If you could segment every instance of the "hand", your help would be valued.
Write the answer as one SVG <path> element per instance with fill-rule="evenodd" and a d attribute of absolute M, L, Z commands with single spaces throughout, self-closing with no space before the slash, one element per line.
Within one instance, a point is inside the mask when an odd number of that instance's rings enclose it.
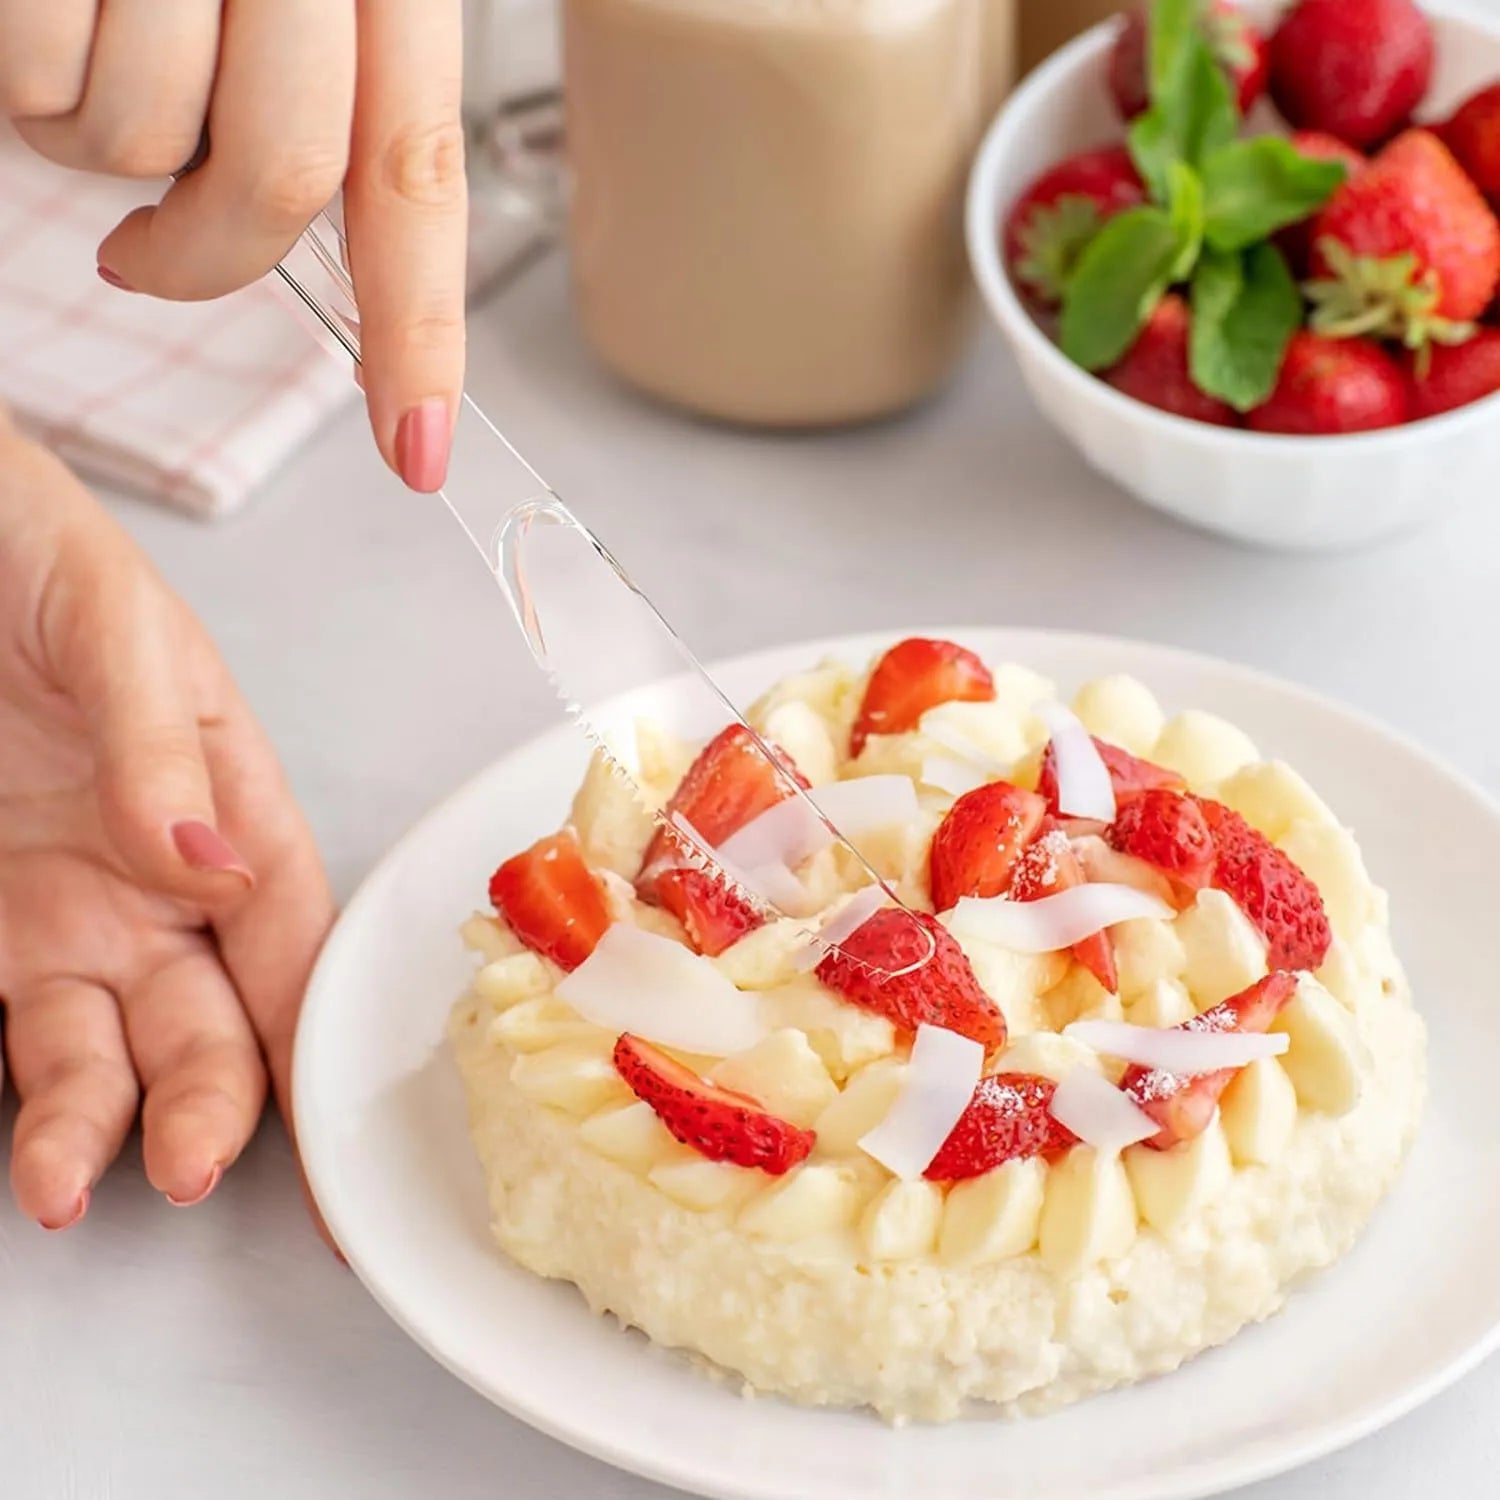
<path fill-rule="evenodd" d="M 340 188 L 362 321 L 363 381 L 375 437 L 386 460 L 413 489 L 435 490 L 442 481 L 463 372 L 466 205 L 461 122 L 462 0 L 162 0 L 0 0 L 0 107 L 34 149 L 63 165 L 129 177 L 166 178 L 190 161 L 206 127 L 212 147 L 204 163 L 170 188 L 158 205 L 129 214 L 98 248 L 100 275 L 117 286 L 175 300 L 206 300 L 246 285 L 268 272 Z"/>
<path fill-rule="evenodd" d="M 273 755 L 206 634 L 132 543 L 59 462 L 4 427 L 0 414 L 0 986 L 10 1076 L 22 1098 L 11 1155 L 12 1188 L 23 1212 L 49 1228 L 64 1228 L 84 1215 L 92 1186 L 115 1158 L 143 1100 L 145 1174 L 174 1204 L 193 1204 L 210 1193 L 254 1132 L 270 1080 L 287 1117 L 293 1028 L 307 975 L 333 911 L 318 856 Z"/>

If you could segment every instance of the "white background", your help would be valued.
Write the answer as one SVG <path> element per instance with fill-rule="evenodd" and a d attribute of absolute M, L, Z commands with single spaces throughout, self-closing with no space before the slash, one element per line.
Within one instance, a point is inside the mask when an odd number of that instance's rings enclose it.
<path fill-rule="evenodd" d="M 995 334 L 985 329 L 952 390 L 903 422 L 833 436 L 765 438 L 692 423 L 625 394 L 595 369 L 569 325 L 563 265 L 555 259 L 534 269 L 473 321 L 470 389 L 566 499 L 598 529 L 693 644 L 708 657 L 834 631 L 965 620 L 1117 632 L 1205 650 L 1284 674 L 1382 717 L 1500 791 L 1500 717 L 1492 656 L 1500 632 L 1500 500 L 1382 551 L 1323 559 L 1248 552 L 1158 519 L 1091 475 L 1036 417 Z M 269 1126 L 211 1200 L 193 1211 L 172 1210 L 143 1182 L 134 1145 L 75 1230 L 49 1237 L 0 1203 L 0 1495 L 7 1500 L 385 1500 L 431 1494 L 450 1500 L 659 1500 L 666 1492 L 578 1457 L 488 1407 L 409 1344 L 313 1236 L 280 1128 Z M 438 506 L 404 493 L 381 469 L 358 412 L 350 412 L 242 517 L 212 529 L 125 501 L 117 512 L 208 623 L 282 751 L 342 895 L 425 806 L 497 754 L 557 719 L 491 582 Z M 1242 1492 L 1252 1500 L 1389 1500 L 1493 1495 L 1500 1466 L 1500 1363 L 1492 1361 L 1448 1394 L 1383 1434 L 1304 1472 Z M 1488 934 L 1475 933 L 1476 982 L 1487 983 Z M 1392 787 L 1392 816 L 1421 817 Z M 1432 899 L 1441 900 L 1443 865 L 1435 850 Z M 1419 996 L 1437 1026 L 1444 997 Z"/>

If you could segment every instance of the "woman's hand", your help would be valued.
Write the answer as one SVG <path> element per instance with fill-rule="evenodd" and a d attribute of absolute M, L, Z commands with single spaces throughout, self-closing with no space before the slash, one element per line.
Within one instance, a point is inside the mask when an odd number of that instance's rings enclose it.
<path fill-rule="evenodd" d="M 5 428 L 0 414 L 0 985 L 9 1073 L 22 1098 L 11 1156 L 11 1182 L 21 1210 L 48 1228 L 65 1228 L 85 1214 L 92 1186 L 115 1158 L 142 1102 L 146 1176 L 173 1203 L 194 1204 L 210 1193 L 254 1132 L 270 1081 L 286 1114 L 294 1024 L 308 971 L 333 913 L 319 857 L 270 749 L 205 632 L 128 538 L 58 461 Z"/>
<path fill-rule="evenodd" d="M 67 166 L 131 177 L 166 178 L 190 161 L 206 128 L 212 146 L 204 163 L 170 188 L 158 206 L 134 211 L 101 243 L 99 273 L 116 286 L 177 300 L 210 299 L 253 282 L 270 270 L 341 187 L 362 325 L 365 388 L 375 436 L 388 463 L 415 489 L 436 490 L 442 480 L 462 377 L 466 208 L 461 117 L 462 0 L 61 0 L 0 0 L 0 107 L 35 150 Z"/>

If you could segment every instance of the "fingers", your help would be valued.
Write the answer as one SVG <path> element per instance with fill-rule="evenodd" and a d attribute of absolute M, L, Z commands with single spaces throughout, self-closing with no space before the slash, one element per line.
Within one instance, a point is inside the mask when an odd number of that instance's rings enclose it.
<path fill-rule="evenodd" d="M 257 871 L 256 888 L 245 900 L 227 905 L 213 920 L 220 952 L 261 1043 L 278 1103 L 289 1127 L 293 1126 L 290 1087 L 293 1038 L 307 980 L 334 915 L 332 898 L 315 843 L 285 781 L 270 744 L 236 693 L 230 688 L 223 723 L 204 737 L 226 832 L 246 850 Z"/>
<path fill-rule="evenodd" d="M 201 900 L 225 899 L 253 885 L 252 869 L 218 830 L 213 791 L 199 733 L 197 702 L 188 673 L 179 610 L 136 560 L 136 571 L 107 581 L 84 611 L 94 626 L 71 654 L 75 665 L 69 684 L 93 731 L 100 810 L 107 832 L 133 873 L 155 889 Z"/>
<path fill-rule="evenodd" d="M 129 177 L 166 177 L 181 168 L 195 150 L 207 115 L 219 44 L 219 5 L 216 0 L 110 0 L 99 14 L 84 92 L 78 106 L 66 115 L 18 123 L 18 131 L 31 147 L 62 166 Z"/>
<path fill-rule="evenodd" d="M 281 259 L 305 227 L 336 193 L 345 174 L 354 89 L 355 41 L 353 0 L 227 0 L 223 13 L 218 74 L 209 110 L 210 154 L 202 166 L 175 184 L 157 207 L 132 212 L 98 249 L 100 266 L 133 290 L 182 301 L 216 297 L 259 279 Z"/>
<path fill-rule="evenodd" d="M 120 998 L 127 1039 L 145 1094 L 143 1117 L 144 1159 L 147 1179 L 176 1205 L 189 1207 L 209 1195 L 253 1134 L 266 1096 L 266 1075 L 255 1038 L 236 993 L 211 945 L 177 956 L 124 991 Z"/>
<path fill-rule="evenodd" d="M 11 1071 L 22 1101 L 15 1128 L 11 1161 L 11 1186 L 21 1211 L 45 1227 L 59 1230 L 77 1222 L 86 1211 L 91 1189 L 115 1158 L 134 1118 L 139 1091 L 115 1000 L 107 990 L 82 980 L 56 977 L 11 1000 L 6 1022 L 6 1043 Z"/>
<path fill-rule="evenodd" d="M 44 117 L 68 114 L 77 107 L 84 93 L 97 8 L 95 0 L 0 0 L 0 106 L 9 117 Z"/>
<path fill-rule="evenodd" d="M 466 200 L 461 122 L 462 0 L 388 0 L 359 6 L 359 71 L 352 148 L 344 202 L 353 274 L 361 315 L 365 387 L 374 434 L 387 463 L 414 489 L 433 492 L 443 483 L 455 412 L 463 381 Z"/>
<path fill-rule="evenodd" d="M 36 481 L 52 513 L 63 518 L 36 620 L 41 654 L 50 679 L 79 708 L 92 735 L 101 817 L 116 849 L 136 877 L 154 889 L 208 904 L 230 899 L 254 883 L 249 867 L 219 832 L 213 793 L 199 732 L 195 672 L 197 628 L 129 539 L 90 500 L 74 476 L 47 455 L 27 453 L 16 460 L 45 470 Z"/>

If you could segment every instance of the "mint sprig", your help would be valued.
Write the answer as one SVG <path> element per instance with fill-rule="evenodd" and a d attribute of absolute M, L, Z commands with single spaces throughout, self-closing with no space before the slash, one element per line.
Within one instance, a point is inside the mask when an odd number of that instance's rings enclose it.
<path fill-rule="evenodd" d="M 1267 241 L 1239 250 L 1204 249 L 1191 283 L 1192 318 L 1189 351 L 1189 374 L 1198 388 L 1243 412 L 1263 403 L 1275 387 L 1287 345 L 1302 320 L 1302 301 L 1295 281 L 1280 249 Z"/>
<path fill-rule="evenodd" d="M 1165 201 L 1169 190 L 1168 169 L 1174 161 L 1199 170 L 1207 157 L 1233 140 L 1240 120 L 1234 96 L 1197 23 L 1197 0 L 1161 0 L 1150 15 L 1150 65 L 1153 104 L 1132 125 L 1128 134 L 1129 151 L 1155 202 Z"/>
<path fill-rule="evenodd" d="M 1070 278 L 1062 310 L 1059 337 L 1064 354 L 1089 371 L 1099 371 L 1116 363 L 1128 350 L 1171 280 L 1182 249 L 1181 231 L 1167 211 L 1156 207 L 1139 207 L 1110 218 L 1081 256 Z"/>
<path fill-rule="evenodd" d="M 1232 143 L 1217 150 L 1201 165 L 1204 206 L 1204 239 L 1215 249 L 1229 251 L 1244 249 L 1289 224 L 1300 221 L 1325 202 L 1348 174 L 1342 163 L 1305 157 L 1287 141 L 1272 136 Z"/>
<path fill-rule="evenodd" d="M 1345 178 L 1343 165 L 1307 158 L 1281 138 L 1235 139 L 1240 119 L 1234 92 L 1204 33 L 1202 0 L 1157 0 L 1150 15 L 1147 60 L 1151 105 L 1129 128 L 1128 147 L 1152 202 L 1107 221 L 1079 255 L 1063 295 L 1060 334 L 1062 350 L 1087 370 L 1104 370 L 1124 355 L 1168 287 L 1188 283 L 1194 312 L 1189 371 L 1198 387 L 1244 411 L 1269 396 L 1292 334 L 1302 321 L 1303 303 L 1283 256 L 1268 242 L 1272 233 L 1317 211 Z"/>

